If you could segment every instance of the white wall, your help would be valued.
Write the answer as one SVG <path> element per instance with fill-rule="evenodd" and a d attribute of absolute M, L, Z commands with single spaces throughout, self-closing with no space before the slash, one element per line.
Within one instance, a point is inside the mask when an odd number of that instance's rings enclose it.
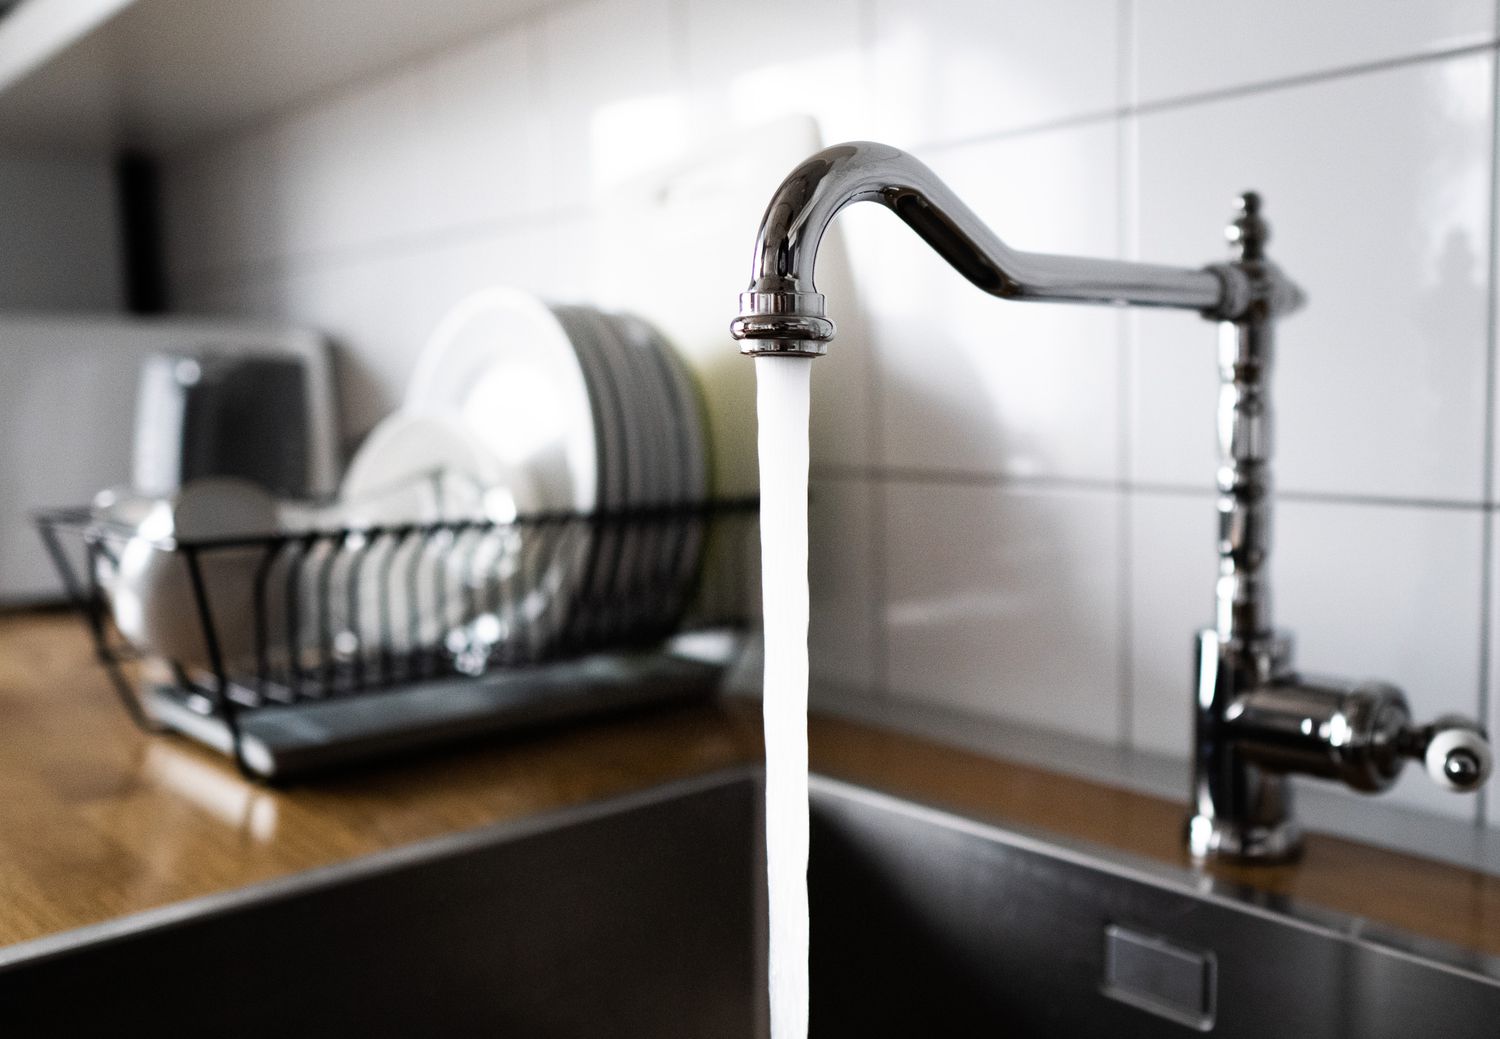
<path fill-rule="evenodd" d="M 819 3 L 658 0 L 568 0 L 503 32 L 172 158 L 167 173 L 174 289 L 194 309 L 287 318 L 325 328 L 344 343 L 343 383 L 351 438 L 392 407 L 424 332 L 468 286 L 501 279 L 564 298 L 602 295 L 597 228 L 613 220 L 604 186 L 722 135 L 789 111 L 817 115 L 827 139 L 873 138 L 915 149 L 1016 247 L 1198 264 L 1220 259 L 1233 196 L 1249 186 L 1266 195 L 1273 255 L 1309 289 L 1311 308 L 1284 324 L 1279 348 L 1277 609 L 1309 671 L 1381 677 L 1405 685 L 1420 715 L 1495 707 L 1495 353 L 1495 5 L 1493 0 L 1262 2 L 1253 15 L 1224 0 L 823 0 Z M 870 331 L 818 365 L 815 508 L 815 663 L 826 681 L 1147 749 L 1186 754 L 1191 633 L 1212 618 L 1214 330 L 1192 315 L 1002 305 L 972 290 L 875 206 L 839 218 L 850 243 L 859 298 L 829 304 Z M 1482 821 L 1484 803 L 1438 794 L 1413 774 L 1393 796 L 1413 807 Z M 637 291 L 656 303 L 685 286 L 679 273 L 640 270 Z M 726 323 L 743 278 L 690 290 L 721 294 Z"/>
<path fill-rule="evenodd" d="M 107 158 L 62 156 L 0 146 L 0 311 L 106 312 L 121 309 L 123 297 L 116 191 L 111 163 Z"/>

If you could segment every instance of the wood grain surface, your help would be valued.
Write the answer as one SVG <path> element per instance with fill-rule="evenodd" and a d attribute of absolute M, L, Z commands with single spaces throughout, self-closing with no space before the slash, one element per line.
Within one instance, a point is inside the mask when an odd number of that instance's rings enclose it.
<path fill-rule="evenodd" d="M 177 738 L 141 734 L 115 701 L 78 619 L 62 613 L 0 614 L 0 946 L 474 827 L 584 802 L 761 759 L 758 705 L 735 702 L 645 713 L 517 738 L 493 740 L 275 789 L 246 782 L 222 759 Z M 1181 805 L 843 720 L 815 715 L 809 727 L 814 770 L 1000 824 L 1013 823 L 1184 867 Z M 1347 913 L 1493 955 L 1500 955 L 1500 879 L 1460 868 L 1314 834 L 1302 863 L 1272 869 L 1214 868 L 1219 881 L 1252 889 L 1268 905 L 1286 899 Z"/>

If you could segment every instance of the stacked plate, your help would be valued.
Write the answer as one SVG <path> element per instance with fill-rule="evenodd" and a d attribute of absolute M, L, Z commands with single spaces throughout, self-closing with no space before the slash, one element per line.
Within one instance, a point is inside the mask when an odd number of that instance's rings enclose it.
<path fill-rule="evenodd" d="M 460 424 L 506 473 L 520 474 L 525 481 L 506 488 L 517 512 L 577 516 L 562 551 L 553 552 L 528 575 L 527 620 L 534 626 L 543 615 L 578 638 L 608 637 L 614 630 L 664 628 L 673 623 L 697 572 L 703 538 L 701 521 L 691 510 L 708 496 L 707 436 L 697 393 L 678 355 L 652 327 L 637 319 L 581 306 L 548 305 L 519 289 L 484 289 L 462 302 L 440 323 L 421 354 L 403 404 L 404 414 L 442 417 Z"/>

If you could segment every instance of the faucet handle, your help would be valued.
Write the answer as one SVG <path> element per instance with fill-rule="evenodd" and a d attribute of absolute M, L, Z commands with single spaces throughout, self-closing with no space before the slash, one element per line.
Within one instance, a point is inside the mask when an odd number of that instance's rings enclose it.
<path fill-rule="evenodd" d="M 1426 726 L 1404 728 L 1400 738 L 1402 754 L 1421 760 L 1429 776 L 1440 786 L 1453 792 L 1469 792 L 1478 789 L 1490 776 L 1493 770 L 1493 754 L 1486 732 L 1478 723 L 1458 715 L 1443 715 Z"/>

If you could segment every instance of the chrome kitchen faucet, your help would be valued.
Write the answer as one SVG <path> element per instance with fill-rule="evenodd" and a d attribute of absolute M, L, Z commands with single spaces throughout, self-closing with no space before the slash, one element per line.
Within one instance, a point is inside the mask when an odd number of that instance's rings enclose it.
<path fill-rule="evenodd" d="M 822 356 L 836 331 L 812 278 L 820 239 L 835 215 L 849 203 L 874 200 L 890 208 L 955 269 L 983 291 L 1006 299 L 1167 307 L 1194 310 L 1219 324 L 1218 487 L 1218 573 L 1215 625 L 1198 633 L 1194 698 L 1194 781 L 1187 840 L 1193 857 L 1280 862 L 1296 855 L 1302 838 L 1291 810 L 1290 773 L 1338 779 L 1359 790 L 1380 791 L 1392 786 L 1407 758 L 1422 760 L 1434 781 L 1453 791 L 1474 791 L 1490 776 L 1492 757 L 1485 731 L 1472 720 L 1447 715 L 1426 726 L 1413 724 L 1405 696 L 1391 684 L 1318 679 L 1299 675 L 1292 665 L 1291 638 L 1272 628 L 1268 564 L 1272 500 L 1270 372 L 1275 320 L 1301 307 L 1304 295 L 1264 254 L 1268 233 L 1257 194 L 1247 193 L 1226 233 L 1236 253 L 1232 261 L 1197 269 L 1016 251 L 1005 244 L 920 161 L 895 148 L 865 141 L 832 146 L 806 160 L 781 183 L 765 212 L 754 246 L 752 280 L 730 329 L 746 355 Z"/>

